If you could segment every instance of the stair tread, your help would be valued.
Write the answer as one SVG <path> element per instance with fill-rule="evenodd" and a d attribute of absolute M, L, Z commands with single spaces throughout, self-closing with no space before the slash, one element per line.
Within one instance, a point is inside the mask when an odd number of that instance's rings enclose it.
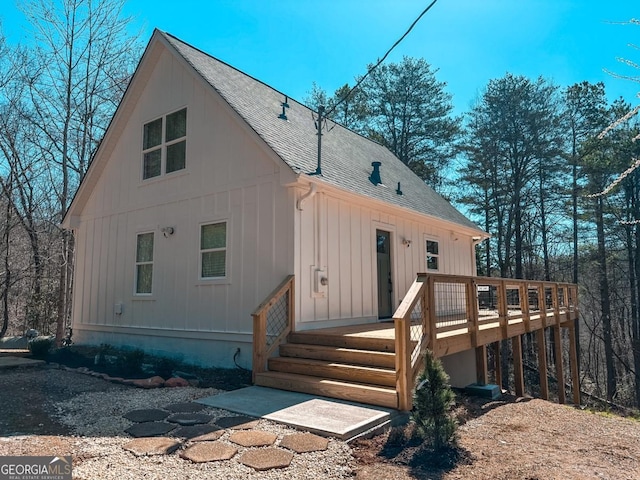
<path fill-rule="evenodd" d="M 327 345 L 309 344 L 293 342 L 288 343 L 284 343 L 279 347 L 288 346 L 304 348 L 307 347 L 316 350 L 338 351 L 349 352 L 355 352 L 359 353 L 363 352 L 372 354 L 373 355 L 391 357 L 395 357 L 395 353 L 393 352 L 375 350 L 371 350 L 359 348 L 352 348 L 335 346 Z"/>
<path fill-rule="evenodd" d="M 339 380 L 328 378 L 311 376 L 299 374 L 268 371 L 257 374 L 256 378 L 267 377 L 277 378 L 285 380 L 294 380 L 309 384 L 327 384 L 350 388 L 356 388 L 365 389 L 373 391 L 387 393 L 395 395 L 396 393 L 394 388 L 355 382 Z"/>
<path fill-rule="evenodd" d="M 373 371 L 383 373 L 395 374 L 395 369 L 368 365 L 353 364 L 344 362 L 340 362 L 328 360 L 314 359 L 295 357 L 281 357 L 283 356 L 270 359 L 276 361 L 281 361 L 289 363 L 306 364 L 322 366 L 329 366 L 339 368 L 351 368 L 361 370 Z"/>

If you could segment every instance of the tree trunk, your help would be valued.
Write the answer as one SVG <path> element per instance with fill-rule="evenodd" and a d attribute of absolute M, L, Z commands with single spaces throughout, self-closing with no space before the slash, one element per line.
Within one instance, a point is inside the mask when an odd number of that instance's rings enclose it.
<path fill-rule="evenodd" d="M 616 376 L 613 351 L 613 344 L 611 322 L 611 314 L 610 295 L 607 272 L 606 250 L 604 229 L 603 200 L 601 196 L 596 198 L 596 216 L 599 268 L 600 299 L 601 309 L 603 334 L 606 369 L 606 392 L 607 400 L 612 401 L 616 395 Z"/>

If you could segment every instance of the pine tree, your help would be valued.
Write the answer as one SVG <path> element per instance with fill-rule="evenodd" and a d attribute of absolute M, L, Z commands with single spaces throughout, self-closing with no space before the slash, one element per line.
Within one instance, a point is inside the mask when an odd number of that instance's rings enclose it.
<path fill-rule="evenodd" d="M 451 413 L 451 408 L 455 399 L 455 395 L 448 384 L 449 378 L 439 360 L 433 357 L 432 353 L 427 351 L 425 355 L 425 366 L 417 380 L 414 395 L 414 407 L 411 417 L 416 426 L 417 432 L 424 441 L 430 443 L 434 450 L 439 450 L 445 447 L 455 444 L 455 436 L 457 425 Z"/>

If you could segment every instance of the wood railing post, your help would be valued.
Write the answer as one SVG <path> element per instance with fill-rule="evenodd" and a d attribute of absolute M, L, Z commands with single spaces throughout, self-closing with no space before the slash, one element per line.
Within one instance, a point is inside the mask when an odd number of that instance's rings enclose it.
<path fill-rule="evenodd" d="M 253 315 L 253 348 L 252 371 L 252 382 L 255 382 L 256 374 L 262 373 L 266 370 L 265 365 L 266 361 L 265 357 L 266 341 L 266 311 L 263 310 L 261 313 Z"/>
<path fill-rule="evenodd" d="M 436 322 L 437 320 L 435 298 L 435 276 L 429 276 L 426 283 L 424 285 L 427 289 L 426 293 L 428 313 L 428 348 L 433 352 L 434 356 L 438 357 L 437 334 L 437 327 Z"/>
<path fill-rule="evenodd" d="M 468 325 L 472 347 L 478 347 L 478 310 L 477 287 L 476 282 L 474 278 L 469 278 L 466 283 L 465 281 L 467 294 L 466 295 L 466 314 L 468 321 Z"/>
<path fill-rule="evenodd" d="M 294 278 L 291 278 L 289 287 L 288 308 L 288 322 L 289 328 L 291 332 L 295 331 L 295 283 Z"/>
<path fill-rule="evenodd" d="M 499 321 L 502 334 L 500 338 L 505 339 L 509 338 L 508 325 L 508 310 L 507 301 L 506 284 L 505 280 L 501 280 L 498 287 L 498 309 Z"/>
<path fill-rule="evenodd" d="M 541 329 L 543 332 L 547 325 L 546 318 L 547 317 L 546 312 L 546 306 L 545 291 L 544 284 L 539 284 L 537 288 L 538 294 L 538 308 L 541 321 Z"/>
<path fill-rule="evenodd" d="M 566 403 L 565 385 L 563 364 L 562 345 L 562 341 L 560 323 L 560 311 L 558 295 L 558 284 L 553 284 L 552 291 L 552 299 L 555 321 L 553 326 L 554 344 L 554 351 L 556 363 L 556 376 L 558 383 L 558 395 L 559 403 L 562 404 Z"/>
<path fill-rule="evenodd" d="M 522 280 L 519 284 L 519 293 L 520 307 L 522 315 L 522 321 L 524 326 L 525 332 L 529 333 L 531 332 L 530 319 L 529 296 L 528 293 L 528 286 L 527 282 L 522 282 Z"/>
<path fill-rule="evenodd" d="M 402 411 L 410 411 L 412 407 L 412 390 L 413 388 L 411 375 L 412 373 L 411 361 L 410 322 L 405 318 L 394 318 L 396 353 L 395 351 L 396 373 L 396 390 L 398 397 L 398 409 Z"/>

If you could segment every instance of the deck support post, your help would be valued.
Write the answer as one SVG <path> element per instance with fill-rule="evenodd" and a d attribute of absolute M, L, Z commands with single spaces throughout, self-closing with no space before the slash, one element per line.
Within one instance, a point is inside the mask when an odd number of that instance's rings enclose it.
<path fill-rule="evenodd" d="M 476 360 L 476 383 L 483 386 L 488 384 L 487 359 L 487 355 L 486 346 L 482 345 L 475 348 Z"/>
<path fill-rule="evenodd" d="M 577 406 L 581 404 L 580 384 L 579 373 L 579 365 L 577 349 L 577 345 L 575 321 L 571 321 L 569 327 L 568 326 L 569 332 L 570 356 L 569 354 L 572 383 L 573 404 Z"/>
<path fill-rule="evenodd" d="M 536 339 L 538 354 L 538 361 L 540 384 L 540 397 L 545 400 L 549 400 L 548 377 L 545 336 L 545 329 L 544 328 L 536 330 Z"/>
<path fill-rule="evenodd" d="M 493 344 L 494 350 L 494 366 L 495 380 L 495 384 L 499 386 L 502 391 L 502 377 L 501 354 L 501 344 L 499 340 Z"/>
<path fill-rule="evenodd" d="M 518 335 L 512 338 L 513 359 L 514 363 L 514 372 L 515 390 L 516 396 L 520 397 L 524 396 L 524 373 L 523 369 L 522 348 L 522 337 Z"/>
<path fill-rule="evenodd" d="M 558 402 L 565 405 L 566 401 L 565 385 L 563 363 L 561 330 L 558 318 L 558 322 L 553 327 L 554 345 L 554 349 L 556 360 L 556 376 L 558 384 Z"/>

